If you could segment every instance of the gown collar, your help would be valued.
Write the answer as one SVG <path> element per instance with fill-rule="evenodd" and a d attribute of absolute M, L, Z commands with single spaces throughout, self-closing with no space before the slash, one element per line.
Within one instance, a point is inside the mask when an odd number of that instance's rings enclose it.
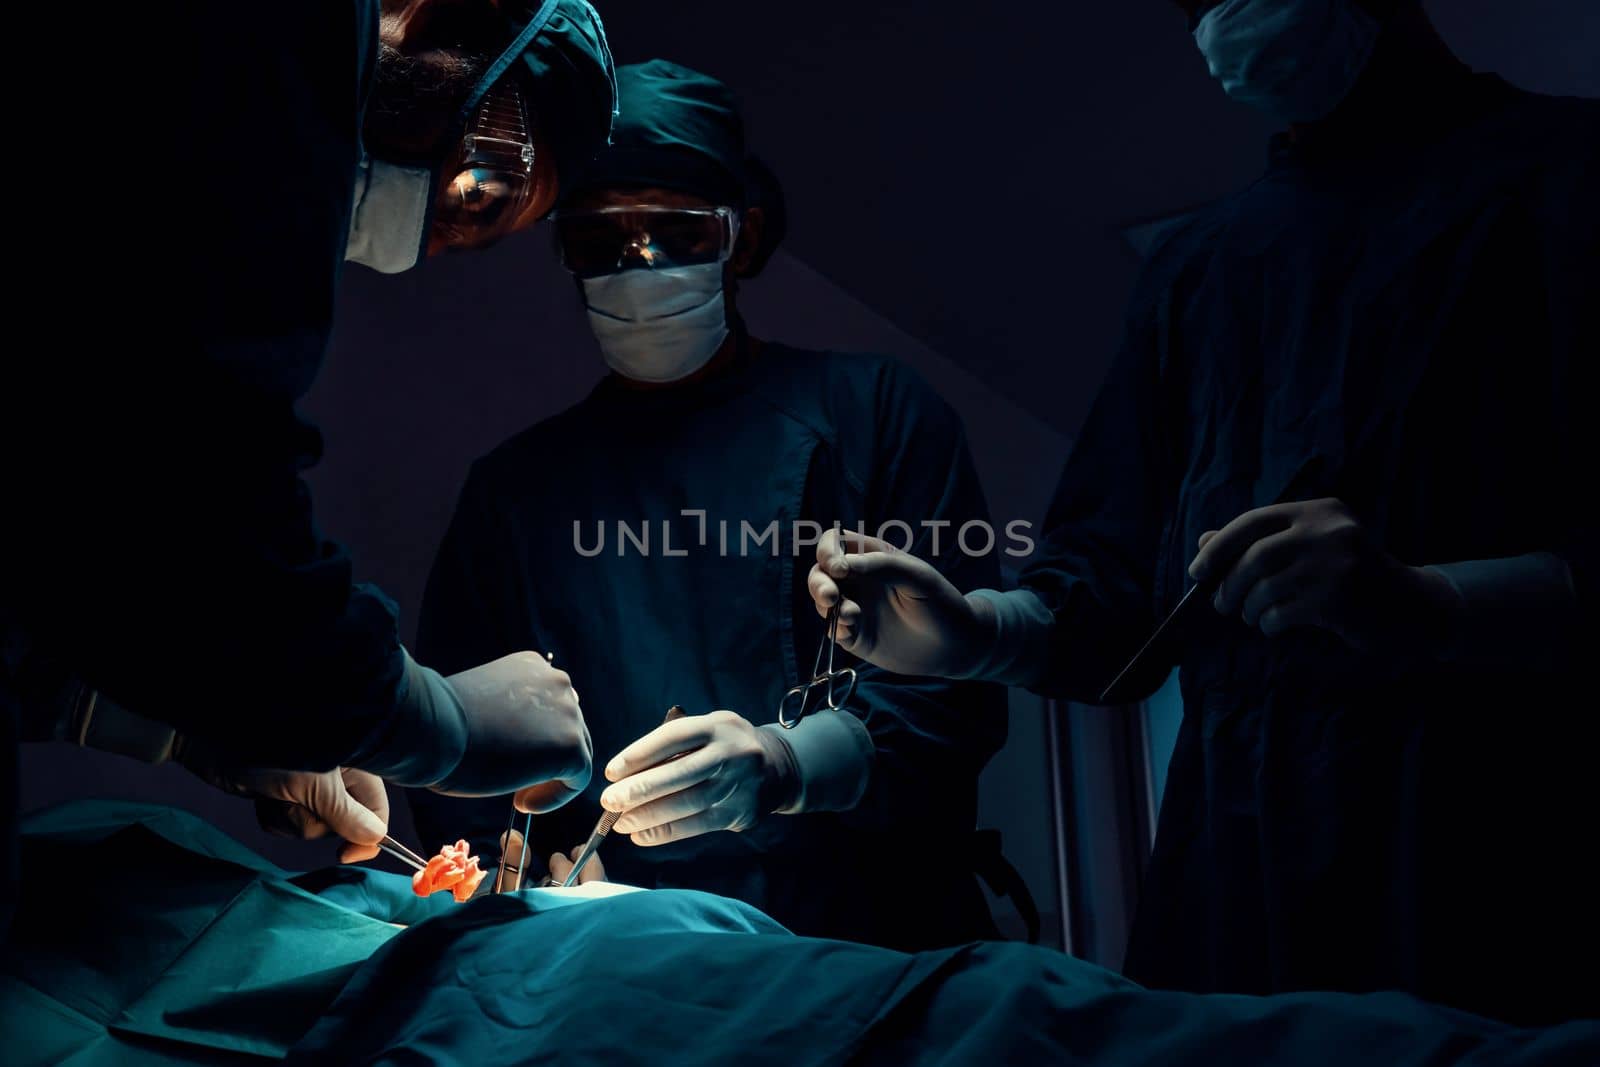
<path fill-rule="evenodd" d="M 1496 74 L 1463 71 L 1459 77 L 1447 79 L 1427 95 L 1409 102 L 1408 106 L 1360 116 L 1341 116 L 1338 122 L 1315 123 L 1292 132 L 1284 131 L 1272 135 L 1267 146 L 1271 169 L 1337 167 L 1344 162 L 1367 161 L 1376 155 L 1395 160 L 1440 142 L 1460 130 L 1514 99 L 1517 91 Z"/>

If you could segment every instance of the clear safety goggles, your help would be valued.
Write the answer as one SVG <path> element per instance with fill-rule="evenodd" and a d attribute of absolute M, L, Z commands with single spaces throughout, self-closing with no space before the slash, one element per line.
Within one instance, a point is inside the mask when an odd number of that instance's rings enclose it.
<path fill-rule="evenodd" d="M 535 193 L 535 149 L 530 111 L 516 79 L 506 76 L 490 90 L 466 127 L 454 162 L 443 170 L 444 178 L 435 205 L 429 244 L 455 249 L 480 247 L 506 235 L 515 225 Z"/>
<path fill-rule="evenodd" d="M 731 207 L 688 208 L 646 205 L 618 205 L 587 209 L 561 210 L 553 218 L 556 245 L 564 268 L 580 277 L 594 277 L 636 268 L 660 269 L 723 262 L 731 256 L 738 231 L 738 213 Z"/>

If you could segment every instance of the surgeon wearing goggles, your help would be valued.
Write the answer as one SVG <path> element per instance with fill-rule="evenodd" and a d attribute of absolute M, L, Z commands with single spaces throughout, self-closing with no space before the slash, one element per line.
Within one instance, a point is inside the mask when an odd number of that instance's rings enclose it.
<path fill-rule="evenodd" d="M 58 355 L 27 390 L 31 410 L 7 424 L 8 456 L 49 456 L 8 476 L 17 508 L 8 516 L 0 700 L 24 740 L 62 739 L 156 761 L 172 759 L 228 791 L 256 798 L 264 825 L 313 836 L 331 832 L 346 838 L 345 860 L 374 856 L 388 816 L 383 781 L 467 794 L 513 794 L 524 809 L 556 807 L 587 784 L 592 749 L 571 679 L 532 645 L 442 674 L 415 661 L 398 642 L 395 607 L 375 588 L 353 582 L 351 558 L 317 531 L 302 473 L 320 455 L 321 439 L 294 408 L 315 377 L 331 327 L 336 282 L 345 258 L 393 273 L 436 253 L 483 248 L 546 215 L 565 176 L 606 141 L 615 109 L 615 76 L 599 17 L 584 0 L 388 0 L 306 1 L 271 5 L 270 28 L 225 5 L 153 11 L 162 39 L 198 42 L 168 80 L 141 68 L 116 70 L 123 109 L 172 117 L 152 127 L 150 157 L 172 161 L 146 191 L 130 187 L 125 202 L 167 204 L 181 188 L 184 223 L 161 231 L 163 257 L 106 285 L 104 315 L 62 324 Z M 161 358 L 93 359 L 119 341 L 94 333 L 99 318 L 166 347 Z"/>
<path fill-rule="evenodd" d="M 410 269 L 421 257 L 483 248 L 542 219 L 555 204 L 559 186 L 558 153 L 570 167 L 583 161 L 583 151 L 570 144 L 559 154 L 557 144 L 572 122 L 560 96 L 537 88 L 553 79 L 550 54 L 532 45 L 552 32 L 549 27 L 522 26 L 517 36 L 528 42 L 508 49 L 492 64 L 478 58 L 503 45 L 504 18 L 495 16 L 498 5 L 386 0 L 380 24 L 380 90 L 385 84 L 384 61 L 407 72 L 406 91 L 394 93 L 392 104 L 371 109 L 364 129 L 367 154 L 359 168 L 346 258 L 388 274 Z M 603 35 L 588 42 L 580 24 L 570 23 L 565 35 L 594 50 L 592 58 L 610 67 Z M 558 9 L 552 15 L 558 27 L 569 19 Z M 450 49 L 439 48 L 440 41 L 455 42 Z"/>
<path fill-rule="evenodd" d="M 677 64 L 658 60 L 619 69 L 620 113 L 612 142 L 570 188 L 552 220 L 557 254 L 574 277 L 597 348 L 611 372 L 580 404 L 519 434 L 473 464 L 428 584 L 419 621 L 419 652 L 445 670 L 526 646 L 552 648 L 582 686 L 596 751 L 609 761 L 578 803 L 533 821 L 534 845 L 560 878 L 603 807 L 619 817 L 603 851 L 608 874 L 632 885 L 705 889 L 752 902 L 797 932 L 910 948 L 955 944 L 994 933 L 974 872 L 984 851 L 974 841 L 977 775 L 1005 737 L 1005 699 L 998 687 L 899 677 L 867 668 L 843 710 L 813 713 L 789 731 L 774 722 L 779 697 L 812 667 L 821 634 L 803 586 L 811 548 L 795 544 L 795 521 L 825 525 L 899 517 L 956 527 L 988 516 L 958 418 L 919 378 L 887 357 L 802 350 L 754 336 L 738 310 L 738 296 L 769 260 L 784 233 L 783 199 L 776 178 L 746 150 L 744 126 L 727 85 Z M 505 805 L 412 792 L 412 808 L 421 832 L 493 839 L 505 822 Z M 963 555 L 948 536 L 935 552 L 923 524 L 920 550 L 964 587 L 994 580 L 995 558 Z M 620 522 L 651 527 L 651 551 L 592 550 L 596 526 Z M 741 522 L 760 528 L 781 515 L 779 541 L 740 551 Z M 661 723 L 673 704 L 689 713 Z"/>
<path fill-rule="evenodd" d="M 636 383 L 659 384 L 687 379 L 707 364 L 729 337 L 723 275 L 739 234 L 740 210 L 670 189 L 616 190 L 587 194 L 555 217 L 556 242 L 564 265 L 577 277 L 592 328 L 606 362 L 619 374 Z"/>

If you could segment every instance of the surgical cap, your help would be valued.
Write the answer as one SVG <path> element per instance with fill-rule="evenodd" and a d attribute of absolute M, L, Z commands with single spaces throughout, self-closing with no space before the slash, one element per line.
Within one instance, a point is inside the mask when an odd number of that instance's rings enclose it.
<path fill-rule="evenodd" d="M 744 127 L 730 89 L 715 79 L 682 66 L 660 59 L 617 69 L 619 113 L 614 124 L 610 146 L 602 150 L 583 174 L 576 188 L 651 186 L 672 189 L 731 206 L 743 206 L 745 199 L 744 164 L 745 156 Z"/>
<path fill-rule="evenodd" d="M 508 73 L 522 71 L 528 86 L 539 126 L 555 155 L 561 189 L 569 188 L 597 151 L 606 145 L 617 110 L 617 74 L 600 17 L 588 0 L 522 0 L 498 5 L 509 24 L 513 42 L 488 69 L 462 111 L 462 123 L 471 115 L 493 84 Z"/>
<path fill-rule="evenodd" d="M 652 187 L 670 189 L 736 208 L 761 207 L 764 219 L 761 244 L 744 276 L 756 274 L 781 240 L 786 228 L 786 211 L 781 186 L 769 168 L 747 152 L 743 122 L 731 89 L 717 79 L 669 61 L 658 59 L 617 68 L 618 108 L 610 145 L 602 149 L 568 191 L 599 188 Z"/>

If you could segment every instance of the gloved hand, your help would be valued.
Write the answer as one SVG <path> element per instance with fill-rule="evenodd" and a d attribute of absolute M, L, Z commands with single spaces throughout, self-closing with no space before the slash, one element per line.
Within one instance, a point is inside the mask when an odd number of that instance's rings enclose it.
<path fill-rule="evenodd" d="M 257 822 L 268 831 L 309 840 L 321 838 L 330 832 L 346 840 L 338 852 L 341 863 L 363 862 L 379 855 L 378 841 L 386 834 L 390 808 L 385 785 L 380 778 L 353 767 L 318 774 L 306 772 L 248 772 L 245 779 L 256 794 Z"/>
<path fill-rule="evenodd" d="M 819 615 L 825 617 L 843 595 L 838 632 L 839 645 L 860 658 L 891 671 L 912 676 L 952 676 L 975 664 L 994 636 L 982 602 L 966 598 L 932 565 L 876 538 L 836 529 L 825 532 L 817 547 L 817 562 L 809 574 L 808 587 Z"/>
<path fill-rule="evenodd" d="M 379 853 L 378 843 L 387 833 L 389 802 L 383 781 L 372 774 L 351 767 L 325 772 L 312 772 L 225 768 L 212 764 L 198 747 L 181 743 L 176 758 L 201 779 L 226 792 L 255 800 L 258 822 L 267 831 L 304 839 L 318 839 L 331 832 L 345 840 L 338 853 L 341 863 L 354 863 L 372 859 Z"/>
<path fill-rule="evenodd" d="M 506 870 L 501 885 L 501 892 L 515 891 L 522 886 L 524 873 L 521 869 L 523 839 L 521 832 L 513 829 L 502 833 L 500 840 L 501 853 L 511 862 Z M 528 855 L 529 867 L 535 868 L 530 885 L 559 885 L 565 881 L 584 846 L 578 844 L 567 857 L 558 852 L 549 856 L 547 873 L 540 877 L 536 871 L 536 856 Z M 597 851 L 585 865 L 577 884 L 593 881 L 606 881 L 606 874 Z"/>
<path fill-rule="evenodd" d="M 1316 627 L 1332 632 L 1360 652 L 1432 656 L 1445 647 L 1462 603 L 1448 579 L 1429 568 L 1408 566 L 1388 554 L 1339 499 L 1325 499 L 1272 505 L 1246 512 L 1219 530 L 1203 533 L 1188 573 L 1199 582 L 1223 573 L 1222 583 L 1212 600 L 1217 611 L 1273 637 L 1295 627 Z"/>
<path fill-rule="evenodd" d="M 520 810 L 542 812 L 561 806 L 584 789 L 591 775 L 592 744 L 570 677 L 533 652 L 519 652 L 446 678 L 406 657 L 405 688 L 391 726 L 374 749 L 359 754 L 352 762 L 394 783 L 422 787 L 453 796 L 490 796 L 512 793 Z"/>
<path fill-rule="evenodd" d="M 720 710 L 704 715 L 683 717 L 665 723 L 623 750 L 604 769 L 612 784 L 599 798 L 605 810 L 623 813 L 613 832 L 628 834 L 636 845 L 653 846 L 718 830 L 740 831 L 751 827 L 762 817 L 791 803 L 800 785 L 791 752 L 775 731 L 760 729 L 732 711 Z"/>
<path fill-rule="evenodd" d="M 571 678 L 534 652 L 517 653 L 447 678 L 467 714 L 468 738 L 466 753 L 454 771 L 433 789 L 452 796 L 495 795 L 515 789 L 514 804 L 522 811 L 540 813 L 555 810 L 582 792 L 590 780 L 592 769 L 592 743 Z"/>
<path fill-rule="evenodd" d="M 570 874 L 574 863 L 582 851 L 583 845 L 574 848 L 568 856 L 557 852 L 550 856 L 548 862 L 549 878 L 556 885 L 562 885 Z M 606 873 L 597 851 L 585 864 L 579 876 L 577 884 L 606 881 Z"/>

